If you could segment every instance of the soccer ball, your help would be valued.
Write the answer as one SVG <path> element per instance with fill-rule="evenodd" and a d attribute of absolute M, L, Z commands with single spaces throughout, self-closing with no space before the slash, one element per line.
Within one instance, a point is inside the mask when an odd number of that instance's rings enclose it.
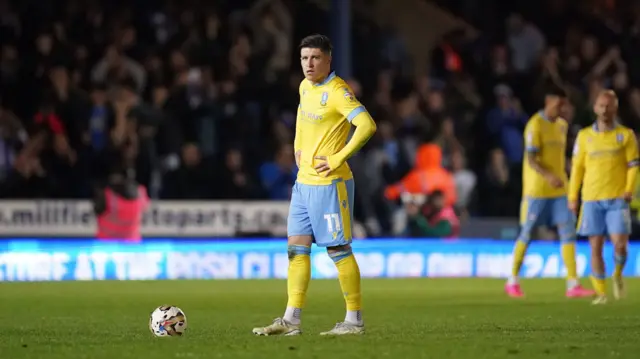
<path fill-rule="evenodd" d="M 157 308 L 150 314 L 149 328 L 154 335 L 159 337 L 172 336 L 181 336 L 187 328 L 187 320 L 183 311 L 175 306 L 165 305 Z"/>

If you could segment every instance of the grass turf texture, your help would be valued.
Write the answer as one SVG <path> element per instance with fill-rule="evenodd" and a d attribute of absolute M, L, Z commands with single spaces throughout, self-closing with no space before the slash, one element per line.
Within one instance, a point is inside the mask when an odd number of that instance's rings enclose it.
<path fill-rule="evenodd" d="M 282 314 L 286 300 L 285 281 L 176 281 L 128 282 L 0 283 L 0 357 L 5 358 L 92 358 L 241 358 L 264 359 L 291 358 L 403 358 L 519 358 L 638 358 L 640 347 L 640 298 L 632 294 L 640 292 L 640 280 L 628 280 L 630 296 L 625 300 L 594 308 L 588 300 L 564 299 L 564 283 L 560 280 L 528 280 L 523 283 L 527 299 L 511 300 L 502 295 L 503 280 L 475 279 L 408 279 L 404 280 L 365 280 L 363 284 L 367 335 L 359 337 L 319 337 L 318 333 L 330 328 L 344 317 L 344 307 L 337 280 L 312 280 L 306 309 L 303 313 L 304 335 L 300 337 L 253 337 L 251 327 L 268 324 L 272 318 Z M 175 304 L 186 312 L 189 327 L 184 337 L 156 338 L 148 330 L 148 314 L 161 304 Z"/>

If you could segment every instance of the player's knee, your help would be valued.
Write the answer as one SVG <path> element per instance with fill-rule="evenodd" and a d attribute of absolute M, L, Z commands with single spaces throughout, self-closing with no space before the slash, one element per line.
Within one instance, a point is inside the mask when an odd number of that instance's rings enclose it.
<path fill-rule="evenodd" d="M 592 237 L 589 239 L 591 250 L 592 256 L 598 256 L 596 257 L 602 256 L 602 252 L 604 243 L 604 238 L 598 236 L 596 237 Z"/>
<path fill-rule="evenodd" d="M 313 237 L 310 235 L 294 235 L 288 237 L 288 242 L 287 240 L 288 245 L 295 245 L 311 247 L 311 245 L 313 241 Z"/>
<path fill-rule="evenodd" d="M 297 245 L 289 245 L 288 248 L 288 257 L 290 260 L 297 256 L 302 255 L 310 255 L 311 251 L 311 247 L 309 246 Z"/>
<path fill-rule="evenodd" d="M 288 252 L 287 250 L 289 260 L 290 260 L 297 256 L 302 255 L 310 255 L 311 251 L 311 241 L 307 242 L 303 240 L 293 241 L 290 239 L 297 237 L 303 237 L 301 236 L 296 236 L 291 238 L 290 236 L 288 246 Z"/>
<path fill-rule="evenodd" d="M 611 240 L 612 244 L 613 242 L 614 249 L 618 250 L 619 249 L 626 249 L 628 241 L 628 236 L 623 234 L 612 234 L 611 236 L 610 234 Z"/>
<path fill-rule="evenodd" d="M 347 245 L 338 246 L 332 247 L 328 247 L 327 250 L 328 253 L 330 258 L 335 262 L 339 262 L 339 261 L 352 255 L 353 254 L 351 246 L 347 244 Z"/>
<path fill-rule="evenodd" d="M 575 228 L 573 224 L 560 224 L 562 225 L 558 225 L 558 234 L 560 238 L 560 241 L 564 243 L 570 242 L 574 242 L 576 239 L 576 233 Z"/>
<path fill-rule="evenodd" d="M 618 241 L 614 242 L 614 252 L 618 254 L 626 254 L 627 250 L 627 242 L 625 241 Z"/>

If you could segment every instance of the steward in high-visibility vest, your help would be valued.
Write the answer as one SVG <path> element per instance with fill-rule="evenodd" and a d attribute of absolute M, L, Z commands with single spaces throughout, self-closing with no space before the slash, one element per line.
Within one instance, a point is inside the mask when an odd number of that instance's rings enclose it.
<path fill-rule="evenodd" d="M 140 229 L 142 222 L 143 215 L 149 203 L 149 199 L 146 188 L 138 183 L 134 180 L 128 178 L 121 174 L 114 174 L 109 177 L 109 181 L 106 187 L 99 191 L 94 201 L 94 208 L 97 220 L 97 229 L 96 238 L 104 240 L 120 240 L 128 242 L 139 242 L 141 239 L 141 233 Z"/>

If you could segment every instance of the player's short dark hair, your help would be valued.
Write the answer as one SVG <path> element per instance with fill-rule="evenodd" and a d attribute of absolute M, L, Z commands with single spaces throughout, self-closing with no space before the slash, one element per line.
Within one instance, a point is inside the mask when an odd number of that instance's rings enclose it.
<path fill-rule="evenodd" d="M 314 34 L 306 37 L 301 40 L 299 47 L 299 49 L 306 48 L 315 48 L 320 49 L 323 53 L 327 54 L 331 54 L 333 47 L 331 41 L 327 36 L 319 34 Z"/>
<path fill-rule="evenodd" d="M 555 85 L 549 85 L 545 90 L 545 96 L 556 96 L 562 98 L 566 98 L 568 97 L 567 93 L 565 89 L 559 86 Z"/>

